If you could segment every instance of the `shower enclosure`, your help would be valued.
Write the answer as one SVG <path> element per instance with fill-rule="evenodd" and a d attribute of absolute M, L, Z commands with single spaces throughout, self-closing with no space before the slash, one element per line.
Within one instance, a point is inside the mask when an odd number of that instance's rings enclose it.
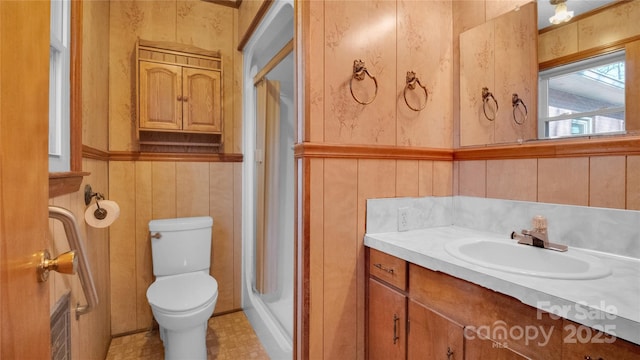
<path fill-rule="evenodd" d="M 292 1 L 275 1 L 244 49 L 243 79 L 243 147 L 244 151 L 243 180 L 243 307 L 253 327 L 272 359 L 292 359 L 293 320 L 294 248 L 294 109 L 293 6 Z"/>

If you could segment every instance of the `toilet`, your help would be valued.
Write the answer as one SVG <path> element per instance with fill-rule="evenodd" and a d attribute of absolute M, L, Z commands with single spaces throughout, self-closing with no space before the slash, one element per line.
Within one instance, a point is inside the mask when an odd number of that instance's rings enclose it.
<path fill-rule="evenodd" d="M 147 291 L 147 298 L 152 310 L 153 315 L 160 327 L 160 336 L 163 342 L 165 353 L 165 359 L 207 359 L 206 335 L 208 326 L 208 320 L 213 313 L 218 295 L 218 285 L 216 280 L 209 275 L 211 247 L 211 237 L 213 221 L 212 217 L 187 217 L 169 219 L 153 220 L 149 222 L 149 228 L 152 252 L 153 272 L 156 278 Z"/>

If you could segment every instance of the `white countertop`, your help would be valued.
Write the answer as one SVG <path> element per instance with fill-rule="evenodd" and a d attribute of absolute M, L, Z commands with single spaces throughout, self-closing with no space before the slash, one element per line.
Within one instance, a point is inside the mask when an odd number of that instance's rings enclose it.
<path fill-rule="evenodd" d="M 458 259 L 450 255 L 443 247 L 447 242 L 463 238 L 480 236 L 495 240 L 514 241 L 509 239 L 509 234 L 500 234 L 475 230 L 454 226 L 445 226 L 402 232 L 365 234 L 364 245 L 432 270 L 439 271 L 513 297 L 530 306 L 560 315 L 575 322 L 595 328 L 640 345 L 640 260 L 604 253 L 570 247 L 569 251 L 579 251 L 598 257 L 612 269 L 612 275 L 599 279 L 585 280 L 558 280 L 510 273 L 478 266 Z"/>

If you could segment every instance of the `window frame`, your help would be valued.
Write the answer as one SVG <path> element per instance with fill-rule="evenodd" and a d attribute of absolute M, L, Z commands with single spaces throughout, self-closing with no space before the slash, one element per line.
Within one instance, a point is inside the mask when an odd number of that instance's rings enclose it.
<path fill-rule="evenodd" d="M 610 52 L 583 59 L 566 64 L 542 70 L 538 72 L 538 140 L 560 139 L 606 135 L 627 134 L 626 111 L 626 91 L 627 85 L 625 81 L 625 105 L 618 107 L 602 109 L 580 113 L 568 114 L 550 117 L 548 115 L 548 107 L 549 79 L 557 76 L 616 62 L 624 62 L 626 68 L 626 51 L 624 47 Z M 552 137 L 546 136 L 547 123 L 554 121 L 558 121 L 572 119 L 581 116 L 607 115 L 621 112 L 624 114 L 625 122 L 625 129 L 620 131 L 581 134 Z"/>
<path fill-rule="evenodd" d="M 70 50 L 71 12 L 69 0 L 60 0 L 51 2 L 50 21 L 50 38 L 49 117 L 49 171 L 63 172 L 71 170 L 70 151 L 70 92 L 71 82 L 70 78 L 71 62 Z"/>

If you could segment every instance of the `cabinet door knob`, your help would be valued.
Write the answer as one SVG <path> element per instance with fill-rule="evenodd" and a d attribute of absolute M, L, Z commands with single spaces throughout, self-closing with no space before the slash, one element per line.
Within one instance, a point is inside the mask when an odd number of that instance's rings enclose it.
<path fill-rule="evenodd" d="M 449 346 L 447 349 L 447 359 L 451 359 L 451 358 L 454 353 Z"/>
<path fill-rule="evenodd" d="M 183 101 L 183 97 L 180 95 L 178 96 L 177 97 L 177 101 Z"/>
<path fill-rule="evenodd" d="M 184 96 L 183 99 L 184 102 L 188 102 L 188 97 L 186 96 Z"/>

